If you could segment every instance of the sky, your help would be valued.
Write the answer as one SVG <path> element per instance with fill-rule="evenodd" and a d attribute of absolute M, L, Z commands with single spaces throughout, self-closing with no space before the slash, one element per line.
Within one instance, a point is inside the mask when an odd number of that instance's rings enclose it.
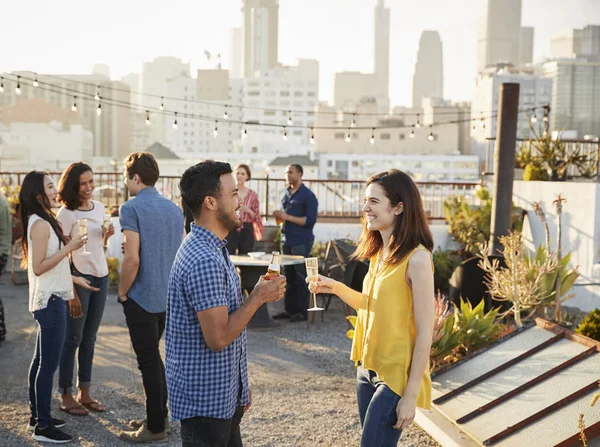
<path fill-rule="evenodd" d="M 203 52 L 221 53 L 224 68 L 229 64 L 230 29 L 241 26 L 241 0 L 105 0 L 99 1 L 77 0 L 29 0 L 25 2 L 2 2 L 0 36 L 0 73 L 27 69 L 39 73 L 66 74 L 90 73 L 95 63 L 109 64 L 113 80 L 129 73 L 141 71 L 142 63 L 158 56 L 174 56 L 191 63 L 192 69 L 213 67 L 215 62 L 208 63 Z M 444 96 L 455 101 L 471 100 L 476 69 L 476 45 L 479 9 L 483 0 L 384 0 L 391 12 L 390 37 L 390 95 L 393 105 L 410 105 L 412 96 L 412 80 L 420 35 L 425 30 L 438 30 L 442 38 L 444 57 Z M 294 64 L 297 58 L 312 58 L 320 61 L 320 99 L 331 100 L 333 93 L 333 73 L 341 71 L 373 72 L 373 10 L 377 0 L 279 0 L 279 61 L 285 64 Z M 535 27 L 534 59 L 538 60 L 549 53 L 549 41 L 552 34 L 567 28 L 580 28 L 588 24 L 600 24 L 600 0 L 523 0 L 522 25 Z"/>

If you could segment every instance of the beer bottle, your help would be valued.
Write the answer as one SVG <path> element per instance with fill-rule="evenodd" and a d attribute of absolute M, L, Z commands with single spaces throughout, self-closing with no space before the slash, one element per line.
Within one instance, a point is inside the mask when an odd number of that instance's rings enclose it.
<path fill-rule="evenodd" d="M 268 270 L 265 279 L 269 279 L 280 275 L 280 253 L 277 251 L 273 251 L 272 254 L 269 264 Z"/>

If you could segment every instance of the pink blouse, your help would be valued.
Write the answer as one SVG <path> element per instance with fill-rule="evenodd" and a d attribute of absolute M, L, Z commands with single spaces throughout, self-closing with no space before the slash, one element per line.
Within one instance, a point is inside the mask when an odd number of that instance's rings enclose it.
<path fill-rule="evenodd" d="M 248 191 L 244 198 L 242 203 L 246 206 L 251 209 L 254 214 L 254 218 L 248 213 L 241 211 L 241 220 L 243 226 L 246 223 L 252 223 L 254 231 L 254 239 L 258 241 L 262 239 L 264 231 L 264 226 L 260 214 L 258 195 L 254 190 L 248 189 Z M 241 232 L 241 227 L 237 230 Z"/>

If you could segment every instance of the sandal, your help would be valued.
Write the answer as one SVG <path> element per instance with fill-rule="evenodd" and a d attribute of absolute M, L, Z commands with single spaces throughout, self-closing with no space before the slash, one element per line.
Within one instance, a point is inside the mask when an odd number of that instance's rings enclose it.
<path fill-rule="evenodd" d="M 72 416 L 87 416 L 89 415 L 89 411 L 81 405 L 76 405 L 69 407 L 67 407 L 62 405 L 58 408 L 62 411 Z"/>
<path fill-rule="evenodd" d="M 78 401 L 80 405 L 81 405 L 86 408 L 95 412 L 99 412 L 100 413 L 105 411 L 104 407 L 103 406 L 100 402 L 96 400 L 91 400 L 93 401 L 86 402 Z"/>

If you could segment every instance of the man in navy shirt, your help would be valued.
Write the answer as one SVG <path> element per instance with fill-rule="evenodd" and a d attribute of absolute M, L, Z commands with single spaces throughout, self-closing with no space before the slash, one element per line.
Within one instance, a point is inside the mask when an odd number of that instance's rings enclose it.
<path fill-rule="evenodd" d="M 303 170 L 302 165 L 292 164 L 286 167 L 285 176 L 288 187 L 281 200 L 281 209 L 274 212 L 275 218 L 283 221 L 282 234 L 282 252 L 286 254 L 299 255 L 309 258 L 314 241 L 313 229 L 317 218 L 318 202 L 314 193 L 302 183 Z M 275 315 L 274 318 L 281 319 L 289 318 L 291 322 L 306 321 L 310 295 L 305 281 L 307 276 L 305 264 L 296 264 L 298 265 L 284 267 L 288 283 L 285 299 L 285 312 Z"/>
<path fill-rule="evenodd" d="M 240 280 L 229 256 L 225 237 L 240 225 L 240 197 L 229 163 L 205 161 L 187 169 L 181 178 L 180 187 L 183 202 L 193 215 L 190 231 L 179 249 L 171 271 L 168 288 L 166 336 L 166 368 L 172 420 L 181 421 L 181 437 L 183 447 L 242 447 L 242 441 L 239 426 L 242 416 L 252 403 L 248 384 L 246 333 L 245 327 L 261 304 L 282 299 L 285 287 L 285 276 L 265 280 L 262 276 L 247 299 L 243 301 Z"/>

